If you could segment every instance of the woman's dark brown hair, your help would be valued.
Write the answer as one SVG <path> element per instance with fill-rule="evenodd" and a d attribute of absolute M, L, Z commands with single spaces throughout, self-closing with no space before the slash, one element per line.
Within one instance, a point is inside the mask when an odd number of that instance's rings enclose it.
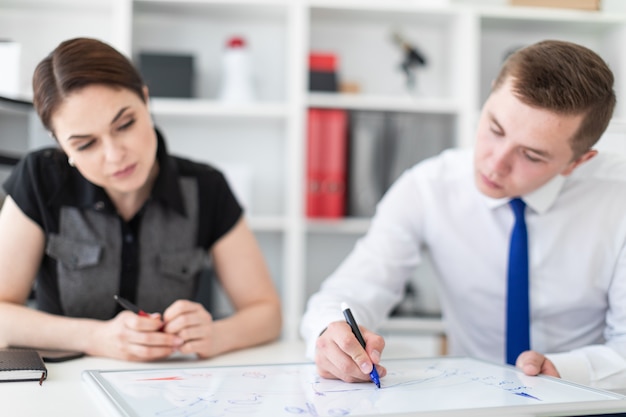
<path fill-rule="evenodd" d="M 33 77 L 34 106 L 45 128 L 52 132 L 51 117 L 66 97 L 72 93 L 89 85 L 98 84 L 127 89 L 135 93 L 145 102 L 143 90 L 144 83 L 139 73 L 130 61 L 125 56 L 109 45 L 96 39 L 86 38 L 77 38 L 63 41 L 44 59 L 37 65 Z"/>

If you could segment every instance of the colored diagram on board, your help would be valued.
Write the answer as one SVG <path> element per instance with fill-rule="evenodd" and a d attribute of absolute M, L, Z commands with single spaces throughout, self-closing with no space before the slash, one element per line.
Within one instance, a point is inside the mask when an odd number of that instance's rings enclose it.
<path fill-rule="evenodd" d="M 127 415 L 169 417 L 206 416 L 312 416 L 329 417 L 401 413 L 464 409 L 567 403 L 574 398 L 580 402 L 611 399 L 597 391 L 589 391 L 581 387 L 558 383 L 551 379 L 526 376 L 512 368 L 464 358 L 393 360 L 385 362 L 388 372 L 381 382 L 381 390 L 371 383 L 352 384 L 318 377 L 313 364 L 272 365 L 119 371 L 87 371 L 94 372 L 102 388 Z"/>

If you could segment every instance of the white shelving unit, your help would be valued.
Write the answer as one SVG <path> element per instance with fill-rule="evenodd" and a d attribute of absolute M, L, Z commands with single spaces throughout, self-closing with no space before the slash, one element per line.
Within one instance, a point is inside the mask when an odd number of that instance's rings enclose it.
<path fill-rule="evenodd" d="M 91 36 L 107 41 L 135 60 L 140 52 L 173 52 L 193 54 L 195 60 L 194 99 L 152 98 L 150 106 L 157 125 L 164 131 L 171 152 L 214 164 L 245 185 L 240 191 L 249 221 L 260 242 L 282 297 L 285 321 L 284 338 L 297 338 L 299 320 L 309 296 L 350 251 L 355 243 L 367 230 L 370 219 L 308 220 L 304 215 L 306 112 L 309 107 L 411 113 L 433 118 L 453 133 L 453 146 L 471 147 L 477 115 L 503 59 L 510 50 L 548 37 L 579 42 L 599 52 L 615 70 L 618 105 L 614 122 L 601 146 L 626 152 L 621 138 L 626 137 L 626 108 L 620 103 L 626 99 L 626 15 L 614 13 L 497 6 L 477 7 L 465 2 L 383 0 L 94 0 L 4 0 L 0 6 L 0 37 L 21 42 L 23 54 L 21 91 L 27 99 L 30 95 L 29 77 L 38 61 L 61 41 L 74 36 Z M 258 101 L 243 105 L 225 105 L 216 99 L 221 78 L 220 59 L 227 37 L 240 34 L 249 42 Z M 307 57 L 310 50 L 335 52 L 339 58 L 340 79 L 360 84 L 360 94 L 308 93 Z M 418 71 L 416 92 L 408 92 L 399 65 L 402 53 L 390 38 L 394 29 L 413 42 L 427 57 L 428 65 Z M 428 312 L 438 310 L 431 269 L 427 266 L 417 278 L 421 283 L 421 300 Z M 0 147 L 24 151 L 33 147 L 35 142 L 16 145 L 6 138 L 11 135 L 7 120 L 19 120 L 8 110 L 0 108 Z M 434 137 L 438 142 L 450 138 Z"/>

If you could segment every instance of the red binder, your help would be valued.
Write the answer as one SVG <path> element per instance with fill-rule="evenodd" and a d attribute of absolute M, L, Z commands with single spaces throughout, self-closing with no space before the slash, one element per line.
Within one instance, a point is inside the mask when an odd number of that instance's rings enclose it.
<path fill-rule="evenodd" d="M 347 112 L 343 110 L 309 109 L 308 114 L 307 143 L 306 199 L 306 213 L 309 218 L 336 218 L 344 216 L 346 211 L 347 152 L 348 144 L 347 138 L 348 118 Z"/>
<path fill-rule="evenodd" d="M 323 217 L 332 218 L 336 218 L 343 217 L 346 212 L 346 201 L 347 195 L 346 191 L 347 173 L 347 138 L 348 119 L 346 110 L 326 110 L 324 114 L 324 125 L 325 129 L 323 175 L 322 185 Z"/>
<path fill-rule="evenodd" d="M 308 109 L 307 140 L 307 147 L 306 188 L 306 215 L 313 218 L 322 216 L 323 205 L 322 198 L 321 185 L 323 173 L 322 168 L 322 140 L 324 136 L 323 129 L 323 110 L 317 109 Z"/>

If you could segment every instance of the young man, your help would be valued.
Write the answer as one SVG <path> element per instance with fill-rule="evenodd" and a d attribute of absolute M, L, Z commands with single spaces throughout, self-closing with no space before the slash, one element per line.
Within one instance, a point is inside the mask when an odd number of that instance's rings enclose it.
<path fill-rule="evenodd" d="M 440 296 L 450 353 L 505 363 L 507 327 L 507 301 L 507 268 L 511 231 L 515 218 L 508 201 L 521 197 L 527 232 L 527 290 L 509 290 L 511 296 L 523 300 L 526 292 L 527 326 L 508 325 L 510 337 L 528 334 L 526 346 L 512 353 L 509 360 L 529 375 L 546 374 L 604 388 L 626 387 L 626 161 L 613 156 L 599 155 L 592 148 L 609 124 L 615 104 L 612 73 L 600 57 L 586 48 L 566 42 L 544 41 L 517 51 L 505 63 L 482 110 L 473 151 L 449 150 L 410 169 L 395 183 L 380 202 L 367 235 L 310 300 L 300 331 L 307 341 L 307 354 L 315 359 L 320 376 L 351 381 L 366 381 L 374 363 L 382 378 L 387 372 L 380 362 L 384 339 L 370 330 L 381 323 L 401 298 L 404 285 L 421 259 L 423 247 L 428 249 L 439 278 Z M 343 319 L 339 304 L 347 301 L 362 328 L 367 347 L 363 350 Z M 517 266 L 512 271 L 523 271 L 526 266 Z"/>

